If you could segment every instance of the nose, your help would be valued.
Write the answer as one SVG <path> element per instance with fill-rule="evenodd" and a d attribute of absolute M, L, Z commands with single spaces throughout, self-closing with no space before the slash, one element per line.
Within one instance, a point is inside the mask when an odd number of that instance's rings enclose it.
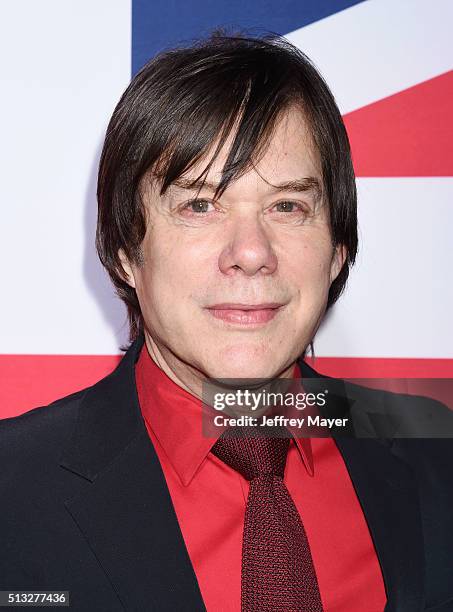
<path fill-rule="evenodd" d="M 269 230 L 264 225 L 257 212 L 248 211 L 245 215 L 238 215 L 236 219 L 231 219 L 225 234 L 225 245 L 221 252 L 219 259 L 219 268 L 223 273 L 231 275 L 238 269 L 248 276 L 252 276 L 258 273 L 269 275 L 277 269 L 277 257 L 274 251 L 268 234 Z"/>

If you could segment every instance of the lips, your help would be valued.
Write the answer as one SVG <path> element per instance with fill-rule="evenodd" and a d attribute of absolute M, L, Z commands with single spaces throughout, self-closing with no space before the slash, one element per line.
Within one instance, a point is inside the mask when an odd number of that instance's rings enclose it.
<path fill-rule="evenodd" d="M 243 325 L 247 326 L 254 325 L 261 325 L 266 323 L 273 319 L 284 304 L 272 302 L 272 303 L 253 304 L 233 303 L 222 303 L 213 305 L 208 308 L 209 313 L 216 318 L 228 323 Z"/>
<path fill-rule="evenodd" d="M 222 303 L 207 307 L 210 309 L 221 310 L 240 310 L 245 311 L 254 310 L 273 309 L 281 307 L 283 304 L 281 303 L 273 302 L 271 303 L 252 304 L 238 303 Z"/>

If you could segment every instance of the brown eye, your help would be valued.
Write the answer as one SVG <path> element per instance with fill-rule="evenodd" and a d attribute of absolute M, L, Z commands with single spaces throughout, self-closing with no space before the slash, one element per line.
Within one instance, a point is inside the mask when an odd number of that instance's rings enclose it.
<path fill-rule="evenodd" d="M 280 211 L 279 209 L 278 212 L 295 212 L 295 210 L 296 206 L 299 210 L 302 210 L 301 206 L 298 203 L 290 201 L 282 201 L 284 202 L 280 202 L 275 205 L 276 207 L 280 207 Z"/>
<path fill-rule="evenodd" d="M 183 206 L 183 210 L 189 210 L 189 212 L 198 213 L 203 213 L 208 212 L 207 207 L 212 203 L 208 201 L 200 199 L 196 199 L 188 202 Z"/>

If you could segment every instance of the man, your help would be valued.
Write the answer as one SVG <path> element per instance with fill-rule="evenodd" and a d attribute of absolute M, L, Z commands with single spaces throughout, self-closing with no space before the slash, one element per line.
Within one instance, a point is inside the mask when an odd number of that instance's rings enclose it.
<path fill-rule="evenodd" d="M 453 498 L 450 468 L 453 452 L 450 440 L 280 436 L 273 439 L 252 434 L 234 438 L 228 428 L 214 440 L 202 434 L 201 399 L 205 381 L 227 379 L 304 379 L 304 386 L 320 376 L 302 360 L 325 314 L 343 290 L 357 250 L 356 191 L 347 137 L 340 114 L 329 89 L 306 56 L 282 39 L 215 35 L 192 46 L 162 53 L 144 67 L 124 93 L 109 123 L 99 169 L 97 250 L 129 314 L 131 344 L 116 371 L 93 386 L 1 424 L 2 551 L 0 565 L 1 590 L 68 590 L 73 610 L 120 610 L 309 611 L 414 612 L 420 610 L 453 610 L 453 535 L 449 525 Z M 363 412 L 386 402 L 390 394 L 349 388 Z M 428 418 L 442 407 L 428 400 Z M 399 398 L 404 411 L 413 399 Z M 341 391 L 333 410 L 342 404 Z"/>

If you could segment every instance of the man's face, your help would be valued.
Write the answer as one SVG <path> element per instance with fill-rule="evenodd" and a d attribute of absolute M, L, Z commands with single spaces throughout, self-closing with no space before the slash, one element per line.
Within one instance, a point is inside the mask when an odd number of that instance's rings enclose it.
<path fill-rule="evenodd" d="M 186 371 L 190 376 L 222 378 L 256 378 L 292 375 L 294 362 L 310 342 L 325 310 L 330 285 L 341 269 L 345 255 L 344 248 L 333 249 L 328 220 L 328 208 L 316 188 L 321 182 L 319 163 L 301 113 L 295 109 L 288 112 L 278 124 L 266 153 L 259 163 L 229 186 L 217 202 L 212 199 L 213 189 L 205 186 L 201 191 L 184 188 L 184 179 L 196 178 L 206 166 L 206 159 L 192 168 L 178 185 L 173 185 L 161 198 L 155 185 L 150 182 L 144 184 L 142 194 L 149 216 L 146 234 L 142 245 L 144 263 L 141 267 L 131 266 L 122 258 L 131 285 L 136 289 L 145 323 L 145 333 L 148 349 L 164 370 L 176 373 L 178 379 L 184 380 Z M 206 182 L 214 184 L 219 181 L 230 143 L 230 138 L 207 175 Z M 272 186 L 286 184 L 285 189 Z"/>

